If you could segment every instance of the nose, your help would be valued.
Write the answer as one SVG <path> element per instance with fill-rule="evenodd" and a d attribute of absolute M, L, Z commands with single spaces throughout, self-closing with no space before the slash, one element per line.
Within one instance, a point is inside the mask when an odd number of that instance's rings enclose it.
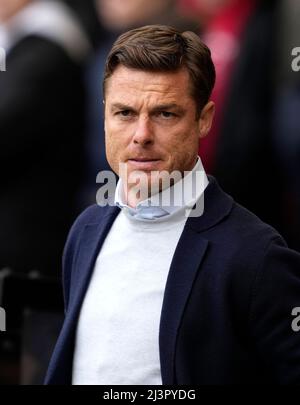
<path fill-rule="evenodd" d="M 148 117 L 144 117 L 140 116 L 137 122 L 137 123 L 133 137 L 133 142 L 142 146 L 146 146 L 151 145 L 154 143 L 154 138 L 153 129 L 149 118 Z"/>

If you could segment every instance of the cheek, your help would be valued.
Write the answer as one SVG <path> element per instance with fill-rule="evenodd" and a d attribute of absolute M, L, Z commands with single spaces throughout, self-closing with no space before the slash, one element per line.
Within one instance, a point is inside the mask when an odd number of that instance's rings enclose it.
<path fill-rule="evenodd" d="M 106 152 L 109 163 L 111 163 L 118 160 L 119 158 L 120 152 L 121 154 L 122 149 L 115 138 L 110 135 L 108 136 L 106 136 L 106 142 L 105 140 L 106 146 Z"/>
<path fill-rule="evenodd" d="M 185 151 L 193 149 L 197 147 L 199 140 L 199 135 L 195 126 L 187 126 L 183 125 L 176 130 L 168 139 L 166 143 L 166 148 L 170 150 L 175 150 L 181 154 L 184 154 Z"/>
<path fill-rule="evenodd" d="M 109 120 L 105 120 L 104 126 L 105 134 L 106 139 L 108 139 L 112 142 L 116 144 L 116 143 L 120 143 L 124 140 L 124 136 L 126 132 L 126 128 L 123 126 L 119 124 L 113 120 L 107 119 Z"/>
<path fill-rule="evenodd" d="M 183 128 L 181 132 L 176 133 L 173 137 L 170 138 L 168 144 L 166 144 L 166 147 L 169 152 L 171 156 L 171 159 L 176 166 L 183 167 L 189 162 L 194 159 L 195 155 L 199 154 L 198 153 L 199 143 L 199 136 L 197 132 L 194 127 L 189 129 Z"/>
<path fill-rule="evenodd" d="M 123 160 L 123 156 L 126 149 L 125 137 L 123 136 L 121 131 L 114 126 L 110 124 L 106 123 L 105 126 L 105 140 L 106 154 L 108 162 L 112 169 L 118 173 L 119 162 Z"/>
<path fill-rule="evenodd" d="M 105 138 L 107 146 L 107 147 L 115 149 L 116 148 L 117 148 L 118 143 L 120 140 L 119 132 L 114 127 L 111 122 L 109 122 L 105 121 L 105 127 L 104 125 L 105 133 Z"/>
<path fill-rule="evenodd" d="M 117 138 L 114 135 L 110 127 L 106 124 L 105 125 L 105 144 L 107 159 L 110 165 L 112 166 L 114 160 L 115 160 L 118 148 L 117 145 L 117 141 L 116 143 Z"/>

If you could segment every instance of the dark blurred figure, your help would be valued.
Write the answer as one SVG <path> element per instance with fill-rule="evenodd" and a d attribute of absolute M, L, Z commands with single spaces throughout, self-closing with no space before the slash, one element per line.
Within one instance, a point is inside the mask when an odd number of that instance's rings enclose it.
<path fill-rule="evenodd" d="M 280 2 L 278 9 L 277 50 L 277 57 L 274 64 L 276 83 L 276 89 L 273 116 L 273 137 L 277 156 L 282 168 L 284 179 L 284 231 L 291 245 L 300 251 L 300 137 L 300 64 L 298 58 L 298 70 L 294 70 L 293 63 L 295 58 L 292 54 L 294 49 L 300 47 L 300 2 L 297 0 L 286 0 Z"/>
<path fill-rule="evenodd" d="M 296 134 L 296 129 L 300 125 L 291 124 L 291 120 L 298 121 L 299 114 L 295 113 L 295 107 L 299 102 L 299 93 L 294 85 L 292 92 L 298 101 L 293 101 L 293 107 L 288 105 L 282 91 L 286 87 L 284 78 L 278 79 L 278 63 L 279 51 L 289 67 L 291 73 L 291 49 L 284 45 L 279 32 L 284 23 L 286 33 L 292 29 L 289 18 L 282 19 L 282 12 L 288 5 L 297 1 L 265 0 L 189 0 L 188 5 L 199 17 L 202 27 L 202 37 L 212 50 L 217 72 L 217 81 L 213 97 L 217 110 L 215 124 L 209 136 L 203 140 L 199 152 L 208 171 L 216 176 L 223 188 L 242 204 L 279 230 L 287 240 L 290 247 L 300 249 L 300 238 L 291 232 L 291 221 L 287 220 L 289 209 L 286 196 L 288 184 L 299 172 L 299 141 L 300 133 Z M 285 169 L 289 160 L 289 176 Z M 295 201 L 296 192 L 288 202 Z M 283 148 L 288 148 L 290 153 L 284 153 Z M 280 124 L 281 130 L 280 136 L 278 133 Z M 293 150 L 296 141 L 298 147 Z M 297 185 L 294 180 L 293 189 Z M 180 0 L 186 4 L 187 0 Z"/>
<path fill-rule="evenodd" d="M 85 186 L 82 192 L 82 205 L 85 206 L 95 203 L 97 189 L 102 185 L 95 182 L 98 171 L 111 170 L 106 160 L 105 149 L 102 92 L 102 79 L 106 57 L 113 43 L 119 34 L 129 29 L 143 25 L 152 24 L 162 24 L 171 25 L 182 30 L 190 29 L 199 32 L 198 21 L 180 15 L 177 6 L 177 0 L 103 0 L 94 0 L 95 9 L 98 17 L 98 23 L 103 31 L 96 51 L 90 61 L 86 74 L 86 83 L 88 91 L 88 97 L 87 119 L 88 127 L 85 146 L 87 164 L 85 178 Z"/>
<path fill-rule="evenodd" d="M 0 268 L 9 267 L 15 271 L 26 272 L 37 270 L 43 274 L 58 276 L 61 270 L 61 255 L 67 233 L 76 213 L 76 199 L 82 172 L 82 159 L 84 124 L 84 89 L 82 77 L 82 65 L 89 51 L 89 43 L 80 25 L 72 11 L 62 3 L 55 1 L 11 0 L 0 0 L 0 45 L 7 52 L 6 72 L 0 72 L 0 177 L 1 181 L 0 202 Z"/>

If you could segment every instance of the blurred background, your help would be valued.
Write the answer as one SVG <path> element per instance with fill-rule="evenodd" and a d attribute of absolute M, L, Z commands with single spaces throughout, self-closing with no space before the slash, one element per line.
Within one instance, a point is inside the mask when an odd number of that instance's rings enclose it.
<path fill-rule="evenodd" d="M 0 384 L 41 384 L 63 319 L 63 304 L 61 286 L 61 256 L 67 233 L 76 216 L 87 206 L 94 203 L 97 190 L 96 177 L 98 172 L 109 168 L 105 155 L 102 96 L 102 76 L 106 55 L 117 36 L 128 29 L 147 24 L 165 24 L 196 32 L 211 49 L 217 72 L 217 81 L 212 98 L 216 104 L 216 119 L 210 135 L 202 142 L 199 152 L 207 172 L 216 176 L 221 186 L 239 202 L 279 230 L 292 248 L 300 251 L 300 73 L 292 69 L 293 49 L 300 46 L 300 2 L 296 0 L 52 0 L 0 0 L 0 46 L 6 53 L 5 63 L 0 64 L 0 122 L 0 304 L 6 311 L 6 332 L 0 332 Z"/>

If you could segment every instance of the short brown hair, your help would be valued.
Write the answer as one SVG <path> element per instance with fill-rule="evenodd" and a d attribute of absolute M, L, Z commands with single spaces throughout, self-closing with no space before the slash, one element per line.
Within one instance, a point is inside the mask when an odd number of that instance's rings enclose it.
<path fill-rule="evenodd" d="M 122 65 L 128 68 L 136 69 L 153 72 L 176 71 L 182 68 L 186 68 L 190 76 L 192 85 L 191 94 L 195 101 L 197 106 L 197 114 L 199 115 L 204 105 L 208 102 L 215 83 L 216 75 L 214 66 L 209 48 L 204 44 L 196 34 L 190 31 L 181 32 L 172 27 L 160 25 L 149 25 L 131 30 L 121 35 L 115 42 L 107 58 L 104 75 L 103 86 L 103 93 L 105 96 L 105 88 L 107 80 L 113 73 L 118 65 Z"/>

